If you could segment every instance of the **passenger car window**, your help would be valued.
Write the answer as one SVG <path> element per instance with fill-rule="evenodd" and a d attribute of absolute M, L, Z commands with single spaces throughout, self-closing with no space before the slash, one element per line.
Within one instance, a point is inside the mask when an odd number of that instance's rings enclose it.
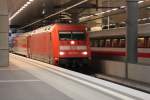
<path fill-rule="evenodd" d="M 144 38 L 138 38 L 138 48 L 144 48 Z"/>

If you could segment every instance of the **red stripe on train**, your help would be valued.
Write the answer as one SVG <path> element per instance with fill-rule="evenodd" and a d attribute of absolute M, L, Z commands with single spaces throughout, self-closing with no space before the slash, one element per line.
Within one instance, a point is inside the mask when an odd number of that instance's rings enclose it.
<path fill-rule="evenodd" d="M 92 56 L 103 56 L 107 57 L 112 56 L 125 56 L 127 54 L 125 52 L 121 52 L 109 51 L 92 51 Z M 149 58 L 150 58 L 150 53 L 138 53 L 138 57 Z"/>

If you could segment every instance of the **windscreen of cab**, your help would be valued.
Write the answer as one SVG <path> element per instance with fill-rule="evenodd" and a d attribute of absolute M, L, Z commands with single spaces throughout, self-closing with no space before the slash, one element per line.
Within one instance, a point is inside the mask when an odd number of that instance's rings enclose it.
<path fill-rule="evenodd" d="M 59 39 L 62 40 L 86 40 L 86 36 L 85 32 L 73 31 L 75 32 L 59 32 Z"/>

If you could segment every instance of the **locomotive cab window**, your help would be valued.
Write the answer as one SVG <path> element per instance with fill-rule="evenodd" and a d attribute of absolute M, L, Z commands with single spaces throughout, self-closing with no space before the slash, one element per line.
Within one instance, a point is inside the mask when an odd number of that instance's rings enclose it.
<path fill-rule="evenodd" d="M 86 34 L 83 32 L 59 32 L 59 36 L 60 40 L 85 40 L 86 38 Z"/>
<path fill-rule="evenodd" d="M 72 39 L 75 40 L 85 40 L 86 38 L 86 34 L 83 32 L 72 32 Z"/>
<path fill-rule="evenodd" d="M 71 40 L 71 32 L 59 32 L 59 39 L 62 40 Z"/>

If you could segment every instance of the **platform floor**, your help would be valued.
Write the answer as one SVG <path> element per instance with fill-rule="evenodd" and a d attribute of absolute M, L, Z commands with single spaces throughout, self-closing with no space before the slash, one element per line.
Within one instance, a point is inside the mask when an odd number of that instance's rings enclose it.
<path fill-rule="evenodd" d="M 10 61 L 10 66 L 8 68 L 4 67 L 0 67 L 0 100 L 72 100 L 72 99 L 64 94 L 53 87 L 45 83 L 39 79 L 27 72 L 19 68 L 11 62 Z"/>
<path fill-rule="evenodd" d="M 31 62 L 25 58 L 23 58 L 11 55 L 10 58 L 10 66 L 8 67 L 0 67 L 0 100 L 141 100 L 129 94 L 127 95 L 121 94 L 114 91 L 114 93 L 113 92 L 109 92 L 110 91 L 105 89 L 103 90 L 98 90 L 90 87 L 84 84 L 89 84 L 83 81 L 83 83 L 80 83 L 74 80 L 70 80 L 70 79 L 63 76 L 59 75 L 52 71 L 48 70 L 44 68 L 39 64 Z M 107 90 L 110 94 L 106 93 Z M 109 95 L 113 93 L 115 95 Z M 149 98 L 144 99 L 149 100 Z M 102 89 L 104 88 L 99 88 Z M 124 98 L 122 99 L 119 98 Z"/>
<path fill-rule="evenodd" d="M 10 56 L 10 65 L 7 69 L 7 67 L 1 67 L 0 70 L 0 100 L 99 100 L 99 98 L 103 98 L 105 100 L 117 100 L 117 98 L 116 97 L 108 96 L 107 94 L 103 93 L 101 93 L 92 89 L 91 88 L 75 82 L 71 80 L 65 78 L 61 76 L 59 76 L 53 73 L 43 69 L 38 68 L 37 66 L 30 63 L 26 63 L 21 60 L 20 60 L 17 58 Z"/>

